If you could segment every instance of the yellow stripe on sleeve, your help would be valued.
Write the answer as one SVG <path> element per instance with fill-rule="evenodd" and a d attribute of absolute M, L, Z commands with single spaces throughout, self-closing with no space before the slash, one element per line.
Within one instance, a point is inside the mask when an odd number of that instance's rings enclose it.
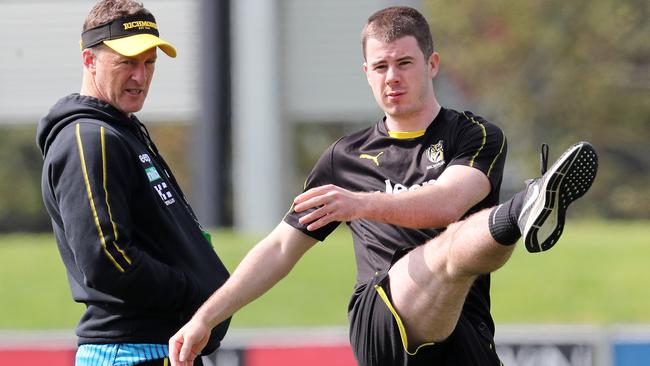
<path fill-rule="evenodd" d="M 102 230 L 97 212 L 94 201 L 85 160 L 83 144 L 80 133 L 80 124 L 76 124 L 76 135 L 77 145 L 79 153 L 82 171 L 88 199 L 93 216 L 94 221 L 103 250 L 112 263 L 117 267 L 119 271 L 124 272 L 123 267 L 119 265 L 113 256 L 107 250 L 105 238 Z"/>
<path fill-rule="evenodd" d="M 118 239 L 118 233 L 115 222 L 114 222 L 109 202 L 107 184 L 107 173 L 105 137 L 105 129 L 102 125 L 100 128 L 101 147 L 102 157 L 103 179 L 103 186 L 105 194 L 105 199 L 107 207 L 110 220 L 113 228 L 114 236 L 113 246 L 120 252 L 129 265 L 133 262 L 130 259 L 122 249 L 117 245 Z"/>
<path fill-rule="evenodd" d="M 489 177 L 494 166 L 498 159 L 502 153 L 505 146 L 506 141 L 505 134 L 503 134 L 502 139 L 502 143 L 498 154 L 496 155 L 491 164 L 486 175 Z"/>
<path fill-rule="evenodd" d="M 469 166 L 473 168 L 475 160 L 476 159 L 484 147 L 486 143 L 487 138 L 487 134 L 486 129 L 484 125 L 478 122 L 472 117 L 465 114 L 466 117 L 470 119 L 470 120 L 481 128 L 483 137 L 482 143 L 478 150 L 476 152 L 472 157 L 469 163 Z"/>

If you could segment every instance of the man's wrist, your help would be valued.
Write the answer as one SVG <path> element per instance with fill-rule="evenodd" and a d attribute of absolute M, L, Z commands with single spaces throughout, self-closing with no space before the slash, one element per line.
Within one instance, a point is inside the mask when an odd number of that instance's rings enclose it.
<path fill-rule="evenodd" d="M 200 324 L 210 329 L 215 327 L 218 323 L 215 316 L 213 316 L 212 312 L 209 307 L 204 306 L 200 307 L 192 318 L 192 321 L 198 322 Z"/>
<path fill-rule="evenodd" d="M 360 194 L 360 198 L 357 211 L 358 215 L 357 214 L 358 218 L 375 220 L 378 215 L 378 207 L 380 207 L 379 203 L 382 198 L 382 192 L 365 192 Z"/>

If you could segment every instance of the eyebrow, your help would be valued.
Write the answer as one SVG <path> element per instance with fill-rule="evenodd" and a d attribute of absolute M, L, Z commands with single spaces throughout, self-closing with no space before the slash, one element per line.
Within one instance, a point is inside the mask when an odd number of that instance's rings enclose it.
<path fill-rule="evenodd" d="M 396 62 L 409 61 L 416 59 L 412 56 L 406 55 L 408 56 L 403 56 L 399 58 L 396 59 Z M 384 59 L 383 59 L 373 62 L 370 63 L 371 68 L 372 67 L 388 62 Z"/>
<path fill-rule="evenodd" d="M 398 57 L 397 62 L 406 61 L 414 60 L 416 58 L 412 56 L 404 56 L 399 58 Z"/>

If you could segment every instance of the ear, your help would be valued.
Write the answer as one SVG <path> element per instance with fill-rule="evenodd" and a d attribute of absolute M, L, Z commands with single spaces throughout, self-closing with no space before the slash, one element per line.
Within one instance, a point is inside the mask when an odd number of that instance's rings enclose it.
<path fill-rule="evenodd" d="M 96 69 L 97 55 L 97 53 L 87 48 L 82 51 L 82 62 L 85 69 L 92 73 L 95 73 Z"/>
<path fill-rule="evenodd" d="M 365 73 L 367 81 L 368 81 L 369 84 L 370 82 L 368 74 L 368 66 L 367 62 L 364 62 L 362 66 L 363 72 Z"/>
<path fill-rule="evenodd" d="M 438 53 L 437 52 L 433 52 L 430 56 L 428 60 L 428 65 L 430 74 L 433 79 L 437 74 L 439 70 L 440 57 Z"/>

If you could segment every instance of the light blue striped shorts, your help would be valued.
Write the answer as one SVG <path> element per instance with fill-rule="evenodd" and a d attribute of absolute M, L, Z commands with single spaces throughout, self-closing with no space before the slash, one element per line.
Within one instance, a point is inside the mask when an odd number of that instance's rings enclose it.
<path fill-rule="evenodd" d="M 76 355 L 75 366 L 132 366 L 147 361 L 161 359 L 168 356 L 168 345 L 158 344 L 84 344 L 79 346 Z"/>

